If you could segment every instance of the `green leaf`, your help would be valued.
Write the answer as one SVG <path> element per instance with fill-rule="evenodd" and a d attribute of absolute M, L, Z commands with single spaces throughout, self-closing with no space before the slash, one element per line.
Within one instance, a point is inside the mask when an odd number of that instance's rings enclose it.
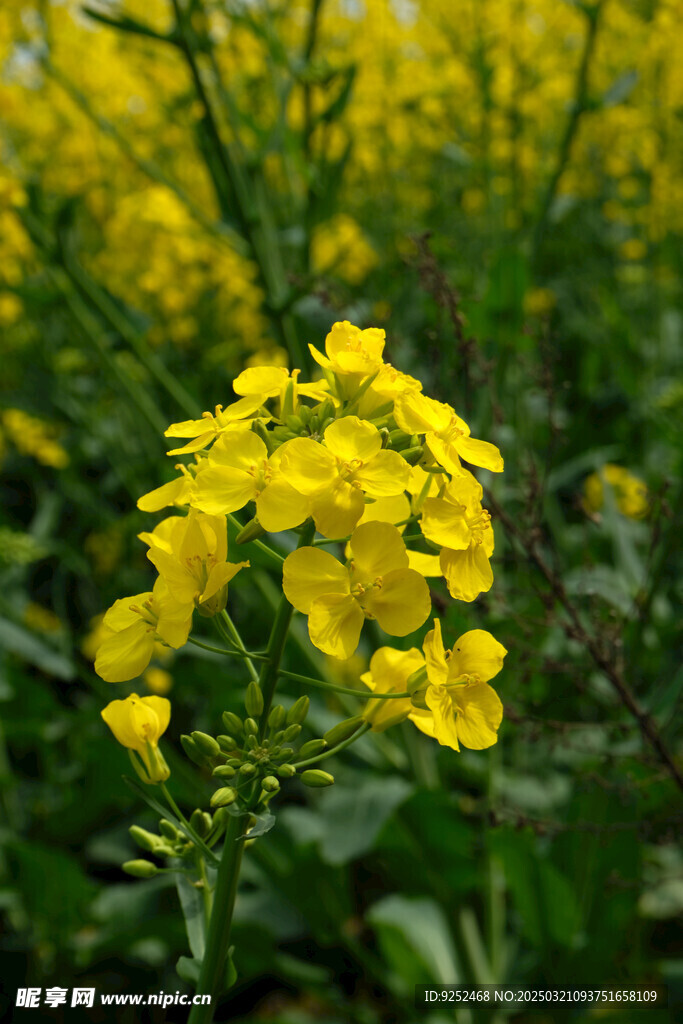
<path fill-rule="evenodd" d="M 201 891 L 193 885 L 185 875 L 179 873 L 176 877 L 176 885 L 183 915 L 190 949 L 196 961 L 201 961 L 205 952 L 206 930 L 202 897 Z"/>
<path fill-rule="evenodd" d="M 202 963 L 202 961 L 192 958 L 181 956 L 176 963 L 176 971 L 181 980 L 195 987 L 198 985 Z"/>
<path fill-rule="evenodd" d="M 382 827 L 395 811 L 413 792 L 413 785 L 398 777 L 368 778 L 357 788 L 334 788 L 324 793 L 322 815 L 324 824 L 320 841 L 321 856 L 328 864 L 341 865 L 371 850 Z"/>
<path fill-rule="evenodd" d="M 73 679 L 75 670 L 72 662 L 23 627 L 4 618 L 0 618 L 0 645 L 10 652 L 37 667 L 47 674 L 66 680 Z"/>
<path fill-rule="evenodd" d="M 427 898 L 413 899 L 397 894 L 392 894 L 375 903 L 367 913 L 366 918 L 376 931 L 384 951 L 392 966 L 399 976 L 402 984 L 409 988 L 414 984 L 427 981 L 446 984 L 458 983 L 461 978 L 461 972 L 445 912 L 435 901 Z"/>

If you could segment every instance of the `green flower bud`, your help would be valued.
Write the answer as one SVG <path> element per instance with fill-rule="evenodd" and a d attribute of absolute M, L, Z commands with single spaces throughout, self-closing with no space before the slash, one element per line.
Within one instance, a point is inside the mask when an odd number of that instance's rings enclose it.
<path fill-rule="evenodd" d="M 308 425 L 311 419 L 312 411 L 310 407 L 302 404 L 299 409 L 299 415 L 304 425 Z"/>
<path fill-rule="evenodd" d="M 236 536 L 235 541 L 236 545 L 242 545 L 260 538 L 266 531 L 255 516 L 240 530 Z"/>
<path fill-rule="evenodd" d="M 215 791 L 210 800 L 210 805 L 213 807 L 226 807 L 233 803 L 237 799 L 238 795 L 237 791 L 231 787 L 223 787 Z"/>
<path fill-rule="evenodd" d="M 207 835 L 211 827 L 211 820 L 209 816 L 207 823 L 207 817 L 203 811 L 197 808 L 192 813 L 189 820 L 189 823 L 196 833 L 202 838 Z"/>
<path fill-rule="evenodd" d="M 249 684 L 246 692 L 245 701 L 245 705 L 248 715 L 253 719 L 259 718 L 263 710 L 264 704 L 262 692 L 258 683 L 252 680 Z"/>
<path fill-rule="evenodd" d="M 296 770 L 295 766 L 291 764 L 286 763 L 281 765 L 277 769 L 277 775 L 283 778 L 291 778 L 296 774 Z"/>
<path fill-rule="evenodd" d="M 236 773 L 236 769 L 229 765 L 218 765 L 212 772 L 213 776 L 223 778 L 232 778 Z"/>
<path fill-rule="evenodd" d="M 263 778 L 261 784 L 264 791 L 271 793 L 279 792 L 280 786 L 278 779 L 271 775 Z"/>
<path fill-rule="evenodd" d="M 301 725 L 297 724 L 293 724 L 288 726 L 284 732 L 283 737 L 284 742 L 290 742 L 294 740 L 298 737 L 301 732 Z"/>
<path fill-rule="evenodd" d="M 138 859 L 125 862 L 122 866 L 122 870 L 133 877 L 148 879 L 153 877 L 160 872 L 156 865 L 144 859 Z"/>
<path fill-rule="evenodd" d="M 287 761 L 293 756 L 295 752 L 293 748 L 289 747 L 283 747 L 278 750 L 277 756 L 278 760 Z M 271 757 L 276 757 L 274 749 L 271 753 Z"/>
<path fill-rule="evenodd" d="M 416 446 L 403 450 L 401 453 L 402 456 L 409 465 L 414 466 L 418 463 L 424 454 L 424 450 L 423 446 Z"/>
<path fill-rule="evenodd" d="M 222 714 L 223 723 L 228 733 L 238 736 L 242 735 L 244 731 L 243 722 L 237 715 L 232 712 L 227 711 Z"/>
<path fill-rule="evenodd" d="M 220 735 L 216 737 L 220 750 L 226 753 L 232 753 L 234 750 L 239 748 L 239 743 L 233 736 L 225 735 Z"/>
<path fill-rule="evenodd" d="M 325 733 L 323 737 L 329 747 L 333 747 L 349 738 L 356 732 L 363 722 L 362 716 L 355 716 L 339 723 Z"/>
<path fill-rule="evenodd" d="M 411 436 L 399 429 L 394 429 L 389 432 L 389 438 L 391 446 L 395 449 L 400 450 L 410 446 Z"/>
<path fill-rule="evenodd" d="M 198 749 L 208 757 L 214 757 L 220 753 L 220 747 L 216 740 L 211 736 L 199 731 L 193 731 L 190 736 Z"/>
<path fill-rule="evenodd" d="M 287 725 L 296 724 L 302 724 L 308 713 L 310 702 L 308 696 L 302 696 L 294 703 L 287 713 L 286 718 Z"/>
<path fill-rule="evenodd" d="M 136 825 L 129 827 L 129 833 L 134 842 L 143 849 L 153 853 L 161 846 L 165 845 L 159 836 L 152 833 Z"/>
<path fill-rule="evenodd" d="M 302 782 L 307 786 L 313 788 L 323 788 L 334 784 L 334 777 L 330 774 L 319 769 L 307 769 L 300 776 Z"/>
<path fill-rule="evenodd" d="M 182 837 L 182 832 L 181 834 L 174 824 L 163 818 L 159 822 L 159 829 L 161 834 L 167 839 L 172 841 L 176 841 Z"/>
<path fill-rule="evenodd" d="M 258 725 L 253 717 L 250 717 L 245 720 L 244 727 L 245 733 L 248 735 L 258 735 Z"/>
<path fill-rule="evenodd" d="M 313 739 L 308 741 L 301 746 L 298 753 L 301 759 L 306 759 L 317 755 L 322 752 L 327 748 L 326 740 L 322 739 Z"/>
<path fill-rule="evenodd" d="M 252 751 L 257 749 L 259 746 L 259 740 L 257 736 L 249 734 L 246 738 L 246 745 L 248 749 Z"/>
<path fill-rule="evenodd" d="M 297 415 L 289 415 L 285 417 L 285 422 L 288 428 L 298 434 L 303 430 L 304 426 L 302 418 Z"/>
<path fill-rule="evenodd" d="M 282 705 L 277 705 L 272 708 L 268 717 L 268 725 L 271 730 L 280 730 L 284 724 L 286 719 L 286 712 Z"/>
<path fill-rule="evenodd" d="M 186 735 L 181 735 L 180 738 L 181 744 L 186 754 L 194 763 L 200 767 L 205 767 L 207 763 L 207 759 L 205 756 L 199 749 L 191 737 Z"/>
<path fill-rule="evenodd" d="M 245 777 L 249 778 L 255 775 L 257 771 L 256 767 L 248 762 L 241 765 L 239 769 L 240 774 Z"/>

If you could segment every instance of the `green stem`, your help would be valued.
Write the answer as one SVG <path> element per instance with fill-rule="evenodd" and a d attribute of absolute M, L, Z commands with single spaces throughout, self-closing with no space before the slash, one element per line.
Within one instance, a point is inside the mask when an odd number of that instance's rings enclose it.
<path fill-rule="evenodd" d="M 280 565 L 284 562 L 284 557 L 279 553 L 258 539 L 247 542 L 252 544 Z M 228 513 L 227 516 L 228 521 L 239 531 L 243 530 L 243 526 L 234 514 Z"/>
<path fill-rule="evenodd" d="M 160 783 L 160 788 L 168 805 L 172 811 L 200 852 L 214 865 L 218 863 L 217 859 L 213 853 L 204 842 L 182 813 L 164 783 Z"/>
<path fill-rule="evenodd" d="M 267 722 L 280 669 L 280 664 L 294 608 L 283 593 L 278 606 L 267 649 L 267 663 L 263 666 L 259 679 L 259 683 L 263 695 L 264 705 L 259 724 L 259 734 L 262 738 L 267 728 Z M 315 524 L 311 521 L 302 528 L 298 544 L 299 548 L 309 545 L 315 536 Z"/>
<path fill-rule="evenodd" d="M 338 744 L 330 750 L 316 756 L 294 763 L 298 769 L 319 762 L 337 754 L 352 744 L 371 729 L 370 723 L 364 723 L 352 736 Z"/>
<path fill-rule="evenodd" d="M 197 988 L 197 994 L 209 994 L 213 1005 L 194 1005 L 187 1024 L 211 1024 L 216 1001 L 224 986 L 226 957 L 228 952 L 232 920 L 244 842 L 244 836 L 249 820 L 248 814 L 229 815 L 222 855 L 218 869 L 204 955 Z"/>
<path fill-rule="evenodd" d="M 258 683 L 259 679 L 259 674 L 247 650 L 235 625 L 226 610 L 223 610 L 221 617 L 233 642 L 237 647 L 240 653 L 243 657 L 252 680 Z"/>

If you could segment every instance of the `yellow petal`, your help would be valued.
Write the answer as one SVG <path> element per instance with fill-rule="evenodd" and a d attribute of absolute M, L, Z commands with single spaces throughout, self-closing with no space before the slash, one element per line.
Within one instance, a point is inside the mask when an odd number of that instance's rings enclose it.
<path fill-rule="evenodd" d="M 156 626 L 155 633 L 166 644 L 174 649 L 178 649 L 186 643 L 192 624 L 192 616 L 194 604 L 180 604 L 168 599 L 159 607 L 159 618 Z M 159 656 L 155 650 L 155 656 Z"/>
<path fill-rule="evenodd" d="M 179 561 L 177 557 L 164 551 L 156 549 L 150 549 L 147 556 L 164 580 L 173 598 L 183 604 L 192 604 L 199 591 L 199 578 L 194 576 L 187 567 Z"/>
<path fill-rule="evenodd" d="M 311 513 L 313 517 L 318 531 L 326 537 L 330 538 L 346 536 L 351 533 L 361 516 L 365 507 L 362 493 L 359 488 L 354 487 L 349 483 L 338 478 L 335 484 L 320 494 L 314 495 L 311 499 Z"/>
<path fill-rule="evenodd" d="M 420 573 L 423 577 L 440 577 L 442 574 L 439 555 L 431 555 L 426 553 L 408 550 L 409 567 Z"/>
<path fill-rule="evenodd" d="M 382 450 L 357 470 L 354 475 L 367 495 L 377 498 L 394 496 L 403 492 L 407 486 L 410 474 L 410 467 L 398 452 Z"/>
<path fill-rule="evenodd" d="M 207 465 L 198 472 L 192 501 L 194 507 L 208 514 L 226 514 L 239 510 L 257 495 L 254 477 L 240 469 Z"/>
<path fill-rule="evenodd" d="M 200 435 L 190 442 L 183 446 L 168 451 L 166 455 L 173 456 L 197 452 L 203 449 L 209 444 L 216 439 L 217 435 L 216 430 L 211 430 Z"/>
<path fill-rule="evenodd" d="M 434 618 L 434 629 L 427 633 L 423 643 L 423 647 L 429 680 L 433 685 L 438 686 L 445 684 L 448 676 L 448 669 L 442 637 L 440 620 Z"/>
<path fill-rule="evenodd" d="M 140 617 L 139 612 L 132 609 L 142 607 L 146 602 L 152 600 L 153 592 L 144 592 L 139 594 L 118 599 L 105 614 L 102 621 L 103 625 L 114 631 L 120 631 L 137 622 Z"/>
<path fill-rule="evenodd" d="M 494 689 L 484 682 L 452 687 L 450 693 L 454 704 L 457 709 L 456 728 L 461 743 L 471 749 L 486 749 L 497 742 L 497 731 L 503 718 L 503 705 Z"/>
<path fill-rule="evenodd" d="M 440 556 L 441 567 L 451 596 L 457 599 L 465 601 L 473 601 L 481 592 L 486 592 L 491 588 L 493 581 L 493 573 L 483 544 L 472 544 L 466 550 L 460 551 L 446 548 L 442 549 Z"/>
<path fill-rule="evenodd" d="M 482 682 L 486 682 L 493 678 L 501 669 L 507 651 L 488 631 L 477 629 L 466 632 L 455 643 L 448 663 L 449 671 L 449 680 L 465 674 L 478 676 Z"/>
<path fill-rule="evenodd" d="M 301 524 L 309 516 L 310 500 L 292 487 L 285 478 L 281 476 L 271 481 L 256 500 L 256 508 L 259 521 L 264 529 L 269 532 L 278 532 L 292 528 Z"/>
<path fill-rule="evenodd" d="M 141 702 L 155 713 L 157 721 L 155 739 L 156 743 L 166 730 L 170 722 L 171 708 L 170 700 L 156 695 L 152 695 L 140 698 Z"/>
<path fill-rule="evenodd" d="M 380 498 L 364 506 L 364 511 L 358 524 L 360 526 L 367 522 L 376 521 L 389 523 L 393 525 L 403 523 L 398 528 L 402 534 L 407 526 L 402 521 L 410 517 L 410 501 L 404 493 Z"/>
<path fill-rule="evenodd" d="M 179 477 L 143 495 L 137 502 L 137 507 L 143 512 L 155 512 L 171 505 L 185 505 L 189 503 L 193 487 L 193 481 L 182 473 Z"/>
<path fill-rule="evenodd" d="M 134 727 L 132 716 L 132 699 L 139 700 L 136 693 L 129 698 L 110 702 L 101 712 L 101 716 L 112 732 L 117 741 L 127 749 L 137 749 L 140 745 L 140 739 Z"/>
<path fill-rule="evenodd" d="M 244 426 L 232 427 L 221 434 L 209 455 L 209 465 L 219 465 L 253 473 L 257 467 L 261 467 L 268 457 L 267 447 L 261 437 Z"/>
<path fill-rule="evenodd" d="M 199 419 L 184 421 L 172 424 L 168 428 L 163 435 L 167 437 L 178 437 L 182 438 L 187 437 L 194 438 L 206 433 L 210 423 L 213 421 L 213 417 L 206 416 Z"/>
<path fill-rule="evenodd" d="M 286 385 L 289 375 L 288 370 L 282 367 L 268 366 L 260 366 L 246 369 L 240 373 L 233 383 L 233 390 L 240 395 L 261 395 L 271 397 L 279 394 L 282 387 Z"/>
<path fill-rule="evenodd" d="M 448 690 L 442 686 L 428 686 L 425 695 L 425 700 L 433 717 L 434 736 L 441 745 L 448 746 L 457 751 L 459 750 L 459 734 L 456 728 L 456 722 L 453 705 Z"/>
<path fill-rule="evenodd" d="M 461 436 L 454 441 L 454 445 L 460 457 L 473 465 L 487 469 L 493 472 L 502 472 L 504 468 L 504 462 L 497 447 L 488 442 L 470 437 Z"/>
<path fill-rule="evenodd" d="M 104 640 L 98 649 L 94 667 L 98 675 L 107 682 L 122 682 L 135 678 L 141 674 L 148 665 L 151 659 L 154 646 L 154 628 L 137 615 L 137 621 Z"/>
<path fill-rule="evenodd" d="M 283 589 L 287 598 L 294 607 L 305 614 L 309 613 L 313 601 L 320 597 L 330 594 L 350 594 L 349 576 L 347 571 L 336 558 L 329 553 L 313 547 L 303 547 L 291 553 L 285 560 L 283 568 Z"/>
<path fill-rule="evenodd" d="M 369 522 L 355 528 L 349 544 L 353 560 L 353 580 L 366 584 L 371 582 L 392 570 L 408 567 L 408 555 L 399 530 L 390 524 L 382 522 Z"/>
<path fill-rule="evenodd" d="M 363 613 L 358 603 L 351 595 L 339 593 L 335 594 L 330 593 L 313 601 L 310 610 L 308 622 L 310 638 L 314 645 L 325 653 L 337 658 L 344 659 L 349 658 L 356 652 L 364 620 Z"/>
<path fill-rule="evenodd" d="M 466 520 L 466 509 L 464 505 L 456 504 L 443 498 L 427 498 L 424 503 L 420 523 L 422 532 L 429 540 L 438 545 L 455 549 L 464 549 L 469 546 L 471 538 L 471 532 Z"/>
<path fill-rule="evenodd" d="M 286 452 L 282 457 L 281 468 L 289 483 L 302 494 L 311 495 L 331 487 L 338 477 L 337 461 L 332 452 L 310 438 L 295 438 L 288 443 Z"/>
<path fill-rule="evenodd" d="M 451 474 L 456 477 L 460 475 L 463 471 L 458 454 L 457 450 L 452 443 L 445 441 L 435 433 L 428 433 L 425 437 L 426 444 L 436 461 Z"/>
<path fill-rule="evenodd" d="M 381 588 L 369 590 L 369 596 L 364 602 L 364 607 L 374 615 L 383 630 L 393 636 L 405 636 L 417 629 L 424 623 L 431 611 L 431 599 L 428 585 L 419 573 L 409 568 L 393 570 L 384 575 Z"/>
<path fill-rule="evenodd" d="M 206 602 L 233 579 L 242 568 L 249 567 L 249 562 L 246 561 L 238 563 L 222 562 L 213 566 L 209 575 L 206 586 L 199 599 L 200 604 Z"/>
<path fill-rule="evenodd" d="M 324 434 L 325 445 L 336 456 L 344 462 L 350 462 L 356 459 L 366 462 L 372 459 L 381 451 L 381 435 L 375 426 L 354 416 L 349 416 L 335 421 L 329 425 Z"/>
<path fill-rule="evenodd" d="M 396 400 L 394 410 L 394 417 L 399 428 L 409 434 L 421 434 L 430 431 L 438 432 L 447 429 L 454 414 L 450 407 L 434 400 L 414 390 L 409 390 L 399 395 Z"/>

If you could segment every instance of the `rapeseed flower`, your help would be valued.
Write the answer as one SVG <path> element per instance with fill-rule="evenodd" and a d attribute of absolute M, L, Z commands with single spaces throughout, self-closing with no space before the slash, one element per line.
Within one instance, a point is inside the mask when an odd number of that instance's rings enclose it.
<path fill-rule="evenodd" d="M 170 720 L 171 705 L 167 699 L 159 696 L 149 696 L 140 698 L 137 694 L 132 694 L 123 700 L 113 700 L 102 710 L 101 715 L 119 743 L 139 756 L 144 766 L 144 773 L 134 764 L 143 780 L 150 783 L 164 782 L 169 776 L 170 772 L 158 746 L 159 739 L 167 728 Z"/>
<path fill-rule="evenodd" d="M 394 416 L 398 427 L 410 434 L 425 434 L 425 442 L 436 462 L 453 475 L 458 476 L 462 471 L 461 458 L 473 465 L 499 472 L 503 472 L 503 460 L 498 449 L 488 442 L 472 438 L 468 424 L 459 417 L 451 407 L 428 397 L 415 390 L 406 390 L 397 397 L 394 409 Z"/>

